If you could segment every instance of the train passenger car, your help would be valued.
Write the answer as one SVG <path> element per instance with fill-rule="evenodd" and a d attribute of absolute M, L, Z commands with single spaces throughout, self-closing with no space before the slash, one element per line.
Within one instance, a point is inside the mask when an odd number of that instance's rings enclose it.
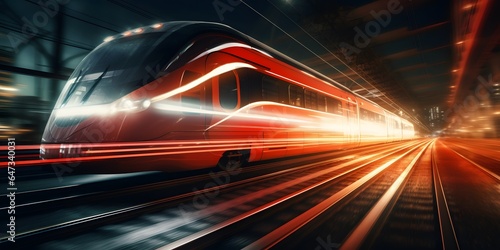
<path fill-rule="evenodd" d="M 100 172 L 117 172 L 155 170 L 174 171 L 206 168 L 218 165 L 228 167 L 249 162 L 358 146 L 362 144 L 392 141 L 410 138 L 413 134 L 413 125 L 370 101 L 359 96 L 324 76 L 267 46 L 225 25 L 202 22 L 168 22 L 140 28 L 108 38 L 79 64 L 63 89 L 45 129 L 40 150 L 41 158 L 75 158 L 94 167 Z"/>
<path fill-rule="evenodd" d="M 376 143 L 386 139 L 388 137 L 387 132 L 387 123 L 386 119 L 385 110 L 378 106 L 364 100 L 360 100 L 359 111 L 360 144 Z"/>
<path fill-rule="evenodd" d="M 385 114 L 386 114 L 387 134 L 387 142 L 391 142 L 395 141 L 402 140 L 401 123 L 401 118 L 398 116 L 386 110 Z"/>
<path fill-rule="evenodd" d="M 402 119 L 401 121 L 402 127 L 402 139 L 407 140 L 407 139 L 411 139 L 415 137 L 415 133 L 413 124 L 409 122 L 406 120 Z"/>

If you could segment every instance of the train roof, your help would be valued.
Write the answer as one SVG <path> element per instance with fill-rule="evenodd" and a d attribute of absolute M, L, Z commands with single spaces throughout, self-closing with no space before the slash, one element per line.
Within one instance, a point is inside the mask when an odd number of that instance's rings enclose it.
<path fill-rule="evenodd" d="M 381 108 L 378 104 L 350 90 L 350 89 L 317 71 L 280 52 L 273 48 L 227 25 L 215 22 L 195 21 L 173 21 L 169 22 L 159 23 L 130 30 L 117 35 L 106 38 L 104 42 L 136 34 L 154 32 L 162 32 L 170 34 L 181 33 L 187 36 L 194 36 L 209 32 L 218 32 L 225 33 L 242 41 L 249 44 L 251 46 L 266 52 L 275 58 L 294 67 L 307 73 L 336 87 L 341 88 L 360 99 Z"/>

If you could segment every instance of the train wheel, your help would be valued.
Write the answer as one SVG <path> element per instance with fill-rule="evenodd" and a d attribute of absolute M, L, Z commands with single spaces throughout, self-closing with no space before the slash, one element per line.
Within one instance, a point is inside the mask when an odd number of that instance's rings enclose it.
<path fill-rule="evenodd" d="M 235 151 L 229 151 L 225 152 L 221 158 L 218 163 L 218 167 L 224 170 L 230 170 L 239 168 L 247 164 L 249 159 L 250 151 L 248 150 L 237 150 Z"/>

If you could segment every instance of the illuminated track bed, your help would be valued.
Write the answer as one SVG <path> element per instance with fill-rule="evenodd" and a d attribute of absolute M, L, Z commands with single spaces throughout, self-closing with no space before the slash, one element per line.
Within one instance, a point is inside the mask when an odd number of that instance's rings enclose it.
<path fill-rule="evenodd" d="M 252 245 L 251 249 L 256 249 L 262 246 L 274 246 L 278 248 L 293 246 L 297 249 L 309 248 L 313 246 L 325 248 L 356 249 L 468 249 L 472 248 L 485 249 L 495 249 L 500 246 L 500 242 L 496 236 L 499 232 L 498 190 L 493 189 L 499 185 L 498 179 L 478 164 L 469 159 L 465 159 L 447 147 L 446 140 L 439 140 L 422 153 L 420 157 L 413 158 L 414 167 L 408 164 L 406 176 L 388 172 L 347 202 L 318 213 L 315 218 L 292 230 L 292 234 L 277 233 L 272 237 L 268 234 Z"/>
<path fill-rule="evenodd" d="M 500 149 L 500 141 L 492 139 L 468 139 L 446 138 L 439 139 L 444 143 L 451 149 L 455 152 L 461 155 L 465 159 L 469 159 L 473 162 L 485 168 L 484 169 L 497 176 L 500 176 L 500 157 L 499 151 Z"/>
<path fill-rule="evenodd" d="M 126 219 L 135 211 L 141 211 L 145 208 L 150 211 L 157 205 L 167 204 L 173 200 L 192 199 L 198 193 L 193 191 L 193 186 L 203 190 L 205 184 L 214 182 L 214 175 L 221 176 L 218 181 L 226 181 L 223 172 L 214 170 L 206 170 L 174 174 L 158 173 L 107 175 L 68 175 L 58 181 L 54 173 L 50 179 L 30 180 L 19 182 L 19 186 L 30 187 L 38 187 L 42 189 L 28 190 L 17 193 L 19 224 L 17 231 L 19 238 L 25 237 L 36 242 L 35 238 L 42 241 L 58 236 L 58 228 L 68 227 L 85 228 L 85 224 L 98 225 L 104 225 L 108 223 L 107 218 L 114 218 L 121 217 Z M 359 154 L 367 150 L 375 152 L 383 148 L 398 145 L 394 144 L 359 148 L 346 151 L 337 151 L 332 153 L 311 155 L 306 157 L 285 159 L 277 162 L 250 166 L 242 169 L 241 173 L 230 177 L 230 184 L 233 186 L 248 182 L 248 178 L 262 179 L 271 178 L 280 174 L 279 170 L 288 171 L 294 171 L 293 167 L 309 162 L 324 161 L 335 162 L 355 157 L 344 155 Z M 135 205 L 139 206 L 132 209 L 126 205 Z M 23 235 L 24 233 L 33 230 L 33 232 Z M 124 207 L 124 211 L 116 211 Z"/>
<path fill-rule="evenodd" d="M 299 167 L 291 168 L 293 163 L 293 161 L 290 161 L 291 164 L 285 164 L 288 162 L 280 162 L 279 166 L 281 166 L 285 169 L 281 172 L 276 172 L 277 168 L 269 169 L 269 166 L 257 166 L 249 168 L 249 170 L 252 169 L 258 170 L 260 168 L 265 169 L 267 172 L 272 171 L 272 174 L 268 174 L 264 176 L 255 177 L 254 179 L 246 179 L 242 181 L 242 183 L 238 182 L 235 177 L 235 182 L 231 182 L 231 186 L 230 184 L 229 187 L 233 186 L 235 187 L 228 190 L 232 194 L 237 190 L 236 192 L 242 193 L 248 193 L 248 191 L 241 190 L 249 186 L 255 187 L 256 183 L 253 182 L 258 181 L 264 186 L 260 187 L 268 190 L 263 192 L 273 193 L 275 191 L 271 188 L 270 190 L 268 187 L 274 185 L 267 183 L 273 181 L 277 177 L 284 176 L 278 180 L 284 181 L 288 178 L 296 179 L 304 175 L 304 171 L 312 175 L 317 175 L 316 171 L 324 166 L 324 164 L 328 163 L 332 164 L 340 161 L 340 162 L 352 159 L 354 155 L 348 155 L 343 158 L 335 159 L 330 158 L 325 162 L 321 163 L 322 161 L 318 163 L 307 164 L 303 166 L 299 165 Z M 194 201 L 197 197 L 196 195 L 200 193 L 200 191 L 189 194 L 178 196 L 180 197 L 167 198 L 162 201 L 158 201 L 156 205 L 160 205 L 164 202 L 167 207 L 174 207 L 173 211 L 174 215 L 178 215 L 172 218 L 166 220 L 166 221 L 175 220 L 178 216 L 179 209 L 177 206 L 180 204 L 171 204 L 172 200 L 181 199 L 188 204 Z M 89 218 L 89 222 L 81 221 L 75 222 L 73 226 L 69 227 L 71 228 L 75 227 L 75 230 L 79 228 L 85 224 L 93 225 L 94 223 L 105 224 L 109 223 L 108 219 L 111 218 L 115 221 L 117 217 L 126 216 L 131 214 L 138 215 L 134 212 L 124 212 L 126 213 L 114 214 L 108 214 L 111 216 L 98 215 L 101 216 L 97 222 L 94 218 Z M 380 151 L 382 147 L 378 146 L 371 149 L 359 149 L 355 151 L 351 151 L 350 154 L 357 152 L 362 154 L 371 153 L 369 152 L 383 154 Z M 221 194 L 217 199 L 227 199 L 226 203 L 230 206 L 235 205 L 235 201 L 230 197 L 225 197 Z M 56 232 L 43 230 L 45 231 L 40 232 L 50 238 L 50 236 L 54 237 Z M 205 214 L 205 210 L 201 210 L 199 219 L 203 219 L 210 214 Z M 250 196 L 246 197 L 248 202 L 256 198 L 251 194 L 253 192 L 250 190 Z M 33 236 L 38 237 L 35 235 L 27 235 L 27 239 L 33 240 Z M 390 148 L 398 145 L 384 145 L 384 147 Z M 301 180 L 295 180 L 295 184 L 301 183 Z M 365 162 L 371 155 L 364 157 Z M 221 186 L 221 192 L 226 189 Z M 43 241 L 48 239 L 45 237 L 43 237 Z M 359 160 L 354 160 L 354 162 L 359 162 Z M 68 224 L 64 227 L 64 228 L 68 228 Z M 65 231 L 61 234 L 64 234 L 68 231 Z M 55 227 L 56 231 L 59 226 Z M 143 213 L 145 209 L 141 209 Z M 207 192 L 214 192 L 212 191 L 204 191 Z M 161 209 L 161 207 L 157 208 L 155 209 Z M 147 211 L 151 212 L 148 208 Z M 147 240 L 148 236 L 144 239 Z M 218 202 L 214 200 L 214 203 Z M 42 240 L 42 239 L 38 238 L 38 240 Z M 240 185 L 243 183 L 243 186 Z M 122 220 L 125 218 L 121 218 Z M 61 236 L 60 234 L 58 238 Z"/>
<path fill-rule="evenodd" d="M 463 249 L 496 249 L 500 247 L 500 240 L 498 236 L 500 232 L 498 225 L 500 225 L 500 205 L 499 201 L 500 193 L 499 189 L 500 183 L 500 178 L 493 171 L 498 169 L 499 163 L 487 158 L 488 154 L 485 150 L 479 154 L 474 154 L 460 155 L 463 151 L 455 152 L 454 148 L 458 145 L 481 149 L 486 146 L 490 147 L 495 144 L 500 145 L 499 141 L 485 140 L 477 140 L 476 142 L 484 141 L 488 143 L 475 145 L 470 143 L 469 139 L 461 140 L 457 140 L 452 142 L 447 138 L 437 140 L 436 145 L 436 153 L 435 161 L 442 183 L 443 194 L 445 195 L 459 246 Z"/>
<path fill-rule="evenodd" d="M 253 240 L 246 248 L 255 249 L 273 246 L 279 248 L 286 246 L 296 246 L 298 250 L 306 246 L 313 247 L 325 245 L 336 248 L 340 247 L 342 242 L 370 208 L 390 186 L 394 180 L 406 166 L 405 162 L 415 157 L 416 151 L 422 147 L 425 143 L 419 143 L 405 149 L 388 154 L 368 164 L 362 168 L 315 190 L 307 196 L 301 197 L 288 207 L 282 209 L 280 213 L 288 213 L 293 210 L 295 214 L 289 214 L 290 220 L 284 223 L 278 223 L 272 231 Z M 253 228 L 269 227 L 270 223 L 262 219 L 261 225 Z M 346 249 L 355 248 L 360 246 L 348 246 Z M 355 235 L 360 236 L 359 232 Z"/>
<path fill-rule="evenodd" d="M 467 248 L 496 249 L 500 244 L 497 238 L 499 218 L 498 201 L 498 180 L 485 170 L 493 166 L 482 166 L 470 159 L 466 160 L 451 149 L 455 145 L 443 139 L 400 142 L 286 159 L 249 165 L 236 174 L 212 170 L 154 184 L 107 191 L 88 199 L 88 204 L 63 206 L 55 214 L 71 214 L 72 209 L 94 211 L 85 218 L 74 213 L 74 221 L 58 225 L 48 224 L 49 228 L 40 228 L 37 233 L 20 234 L 18 245 L 36 243 L 41 249 L 90 248 L 100 245 L 110 249 L 134 248 L 149 249 L 165 248 L 202 249 L 259 249 L 267 247 L 298 249 L 325 247 L 349 249 L 356 248 L 411 248 L 416 249 Z M 65 197 L 75 204 L 85 199 Z"/>

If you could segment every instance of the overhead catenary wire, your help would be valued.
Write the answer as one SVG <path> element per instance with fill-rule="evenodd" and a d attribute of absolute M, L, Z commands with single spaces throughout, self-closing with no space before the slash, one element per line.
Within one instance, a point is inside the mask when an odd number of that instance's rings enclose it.
<path fill-rule="evenodd" d="M 241 4 L 242 3 L 257 14 L 282 32 L 304 48 L 312 54 L 318 58 L 330 67 L 335 70 L 354 83 L 366 91 L 371 92 L 355 80 L 350 77 L 333 65 L 311 49 L 290 34 L 274 22 L 258 11 L 243 0 L 241 0 Z M 272 2 L 268 1 L 268 2 L 308 36 L 318 44 L 330 54 L 338 60 L 362 79 L 369 85 L 380 93 L 387 99 L 391 99 L 386 96 L 386 95 L 358 73 L 357 71 L 353 69 L 343 61 L 337 57 L 334 53 L 325 46 L 307 31 L 302 27 L 298 24 Z M 392 104 L 388 102 L 379 96 L 376 97 L 391 107 L 396 110 L 404 110 L 408 114 L 412 114 L 391 100 Z M 414 116 L 409 116 L 412 121 L 417 122 L 421 126 L 425 127 L 429 131 L 431 130 L 423 123 L 413 117 Z"/>

